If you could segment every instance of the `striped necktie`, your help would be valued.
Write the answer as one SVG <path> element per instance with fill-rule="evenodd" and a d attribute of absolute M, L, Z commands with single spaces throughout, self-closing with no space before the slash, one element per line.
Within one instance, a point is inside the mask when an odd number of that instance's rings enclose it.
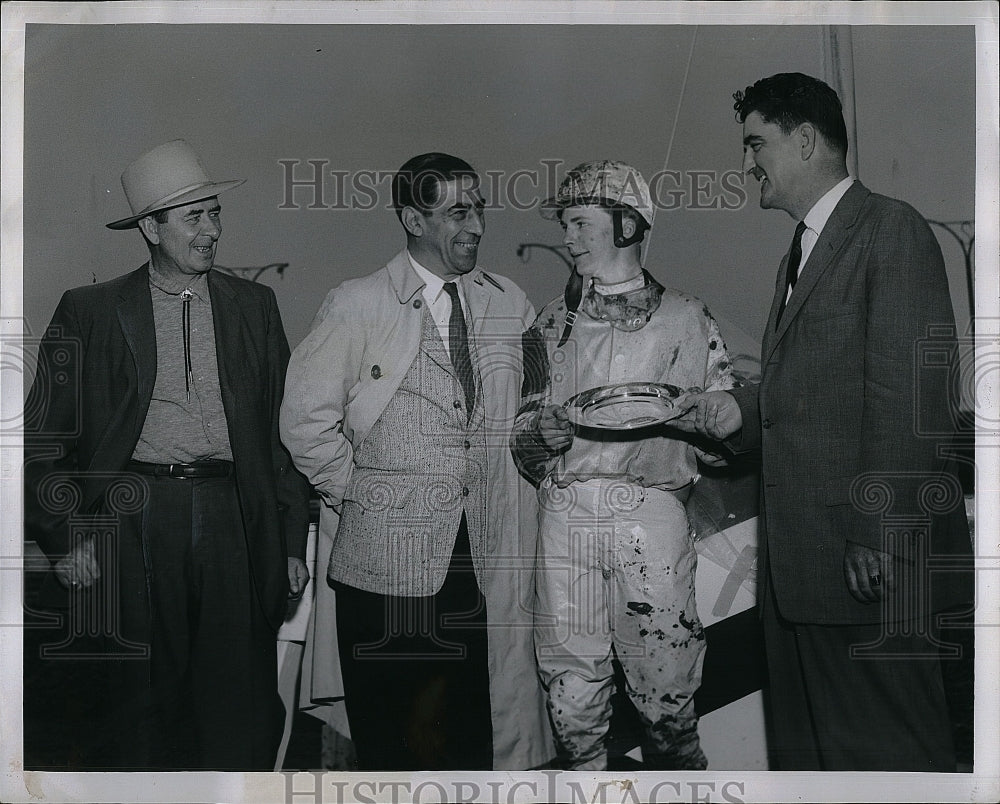
<path fill-rule="evenodd" d="M 449 322 L 449 349 L 452 362 L 464 391 L 467 408 L 467 421 L 471 420 L 476 398 L 475 383 L 468 341 L 468 336 L 466 324 L 457 287 L 454 282 L 448 282 L 442 286 L 451 299 L 451 312 Z"/>

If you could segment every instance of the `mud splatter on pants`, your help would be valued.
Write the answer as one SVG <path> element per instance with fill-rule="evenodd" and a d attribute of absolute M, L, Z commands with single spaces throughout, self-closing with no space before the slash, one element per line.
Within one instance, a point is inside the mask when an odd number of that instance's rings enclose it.
<path fill-rule="evenodd" d="M 608 766 L 605 739 L 610 722 L 613 685 L 612 648 L 623 668 L 629 696 L 645 725 L 644 762 L 652 769 L 705 769 L 707 762 L 699 744 L 693 697 L 700 683 L 705 646 L 704 633 L 695 608 L 694 581 L 697 561 L 690 526 L 682 503 L 671 493 L 616 480 L 598 479 L 559 488 L 546 479 L 539 490 L 540 528 L 535 623 L 536 652 L 560 751 L 573 770 L 603 770 Z"/>

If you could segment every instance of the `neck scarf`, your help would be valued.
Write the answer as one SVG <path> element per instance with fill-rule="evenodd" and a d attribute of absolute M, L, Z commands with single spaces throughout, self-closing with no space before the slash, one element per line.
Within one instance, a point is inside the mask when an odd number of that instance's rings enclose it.
<path fill-rule="evenodd" d="M 607 295 L 598 292 L 592 284 L 585 294 L 581 306 L 582 310 L 592 319 L 606 321 L 615 328 L 624 331 L 635 331 L 643 328 L 660 305 L 663 287 L 643 269 L 644 285 L 636 289 Z"/>

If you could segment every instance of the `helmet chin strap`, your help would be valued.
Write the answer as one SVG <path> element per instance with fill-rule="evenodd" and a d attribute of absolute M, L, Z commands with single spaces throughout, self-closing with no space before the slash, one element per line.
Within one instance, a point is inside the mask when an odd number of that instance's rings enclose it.
<path fill-rule="evenodd" d="M 636 230 L 630 237 L 626 237 L 623 230 L 623 210 L 615 208 L 611 210 L 613 226 L 613 241 L 615 246 L 619 248 L 624 248 L 642 241 L 649 226 L 636 223 Z"/>
<path fill-rule="evenodd" d="M 564 291 L 564 299 L 567 311 L 563 331 L 556 348 L 563 346 L 570 336 L 582 298 L 584 280 L 574 267 Z M 636 230 L 631 236 L 626 237 L 623 230 L 623 213 L 621 209 L 611 209 L 613 225 L 613 240 L 615 247 L 624 248 L 642 241 L 649 226 L 644 221 L 636 223 Z"/>

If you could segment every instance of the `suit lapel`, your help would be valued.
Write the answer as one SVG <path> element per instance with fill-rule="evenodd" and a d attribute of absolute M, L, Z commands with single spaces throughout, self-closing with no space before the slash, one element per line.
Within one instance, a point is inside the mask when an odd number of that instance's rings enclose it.
<path fill-rule="evenodd" d="M 781 304 L 781 297 L 785 289 L 785 283 L 786 267 L 789 256 L 787 252 L 781 261 L 775 285 L 775 289 L 762 341 L 762 365 L 766 363 L 772 351 L 772 346 L 775 342 L 775 330 L 777 317 Z"/>
<path fill-rule="evenodd" d="M 773 331 L 775 336 L 768 342 L 764 358 L 765 364 L 814 289 L 822 277 L 831 266 L 835 257 L 849 236 L 864 201 L 871 192 L 856 180 L 834 209 L 802 270 L 776 331 L 773 328 L 784 284 L 780 278 L 768 323 L 768 334 Z M 783 277 L 788 255 L 783 260 L 779 277 Z"/>
<path fill-rule="evenodd" d="M 132 356 L 136 372 L 138 407 L 138 427 L 142 425 L 151 399 L 156 375 L 156 340 L 147 264 L 130 274 L 120 293 L 116 312 L 123 335 Z"/>
<path fill-rule="evenodd" d="M 462 283 L 463 302 L 466 307 L 465 314 L 470 342 L 469 346 L 478 379 L 477 345 L 481 334 L 488 321 L 487 315 L 492 297 L 491 286 L 499 287 L 493 279 L 485 280 L 481 269 L 477 269 L 473 279 Z M 401 303 L 409 303 L 424 286 L 412 268 L 404 250 L 388 264 L 390 280 Z M 455 372 L 449 353 L 431 318 L 429 310 L 425 310 L 428 321 L 422 323 L 421 351 L 451 374 Z M 424 330 L 429 321 L 431 331 Z"/>
<path fill-rule="evenodd" d="M 434 362 L 451 374 L 456 374 L 449 353 L 427 306 L 423 305 L 425 309 L 421 311 L 421 331 L 420 350 Z"/>
<path fill-rule="evenodd" d="M 415 334 L 419 339 L 419 349 L 437 364 L 449 372 L 454 373 L 450 357 L 431 314 L 421 294 L 425 285 L 412 267 L 407 252 L 403 249 L 386 266 L 391 285 L 401 305 L 410 305 L 414 312 L 405 317 L 415 325 Z"/>
<path fill-rule="evenodd" d="M 231 443 L 233 433 L 239 431 L 235 425 L 241 412 L 240 399 L 245 397 L 243 390 L 247 382 L 253 379 L 246 376 L 254 346 L 246 340 L 244 319 L 238 297 L 225 276 L 215 271 L 209 271 L 208 282 L 211 302 L 219 379 L 223 405 L 229 427 Z"/>
<path fill-rule="evenodd" d="M 466 299 L 469 306 L 468 315 L 471 320 L 470 332 L 477 336 L 481 334 L 487 322 L 487 315 L 492 297 L 491 289 L 484 280 L 482 272 L 477 270 L 477 275 L 472 281 L 465 284 Z"/>
<path fill-rule="evenodd" d="M 488 313 L 494 293 L 493 285 L 485 282 L 483 272 L 479 271 L 474 280 L 466 284 L 466 295 L 469 307 L 468 315 L 471 320 L 470 333 L 470 352 L 472 356 L 475 380 L 477 387 L 477 405 L 484 401 L 483 380 L 481 366 L 490 360 L 491 338 L 482 336 L 489 322 Z M 496 372 L 488 372 L 488 375 L 496 375 Z"/>

